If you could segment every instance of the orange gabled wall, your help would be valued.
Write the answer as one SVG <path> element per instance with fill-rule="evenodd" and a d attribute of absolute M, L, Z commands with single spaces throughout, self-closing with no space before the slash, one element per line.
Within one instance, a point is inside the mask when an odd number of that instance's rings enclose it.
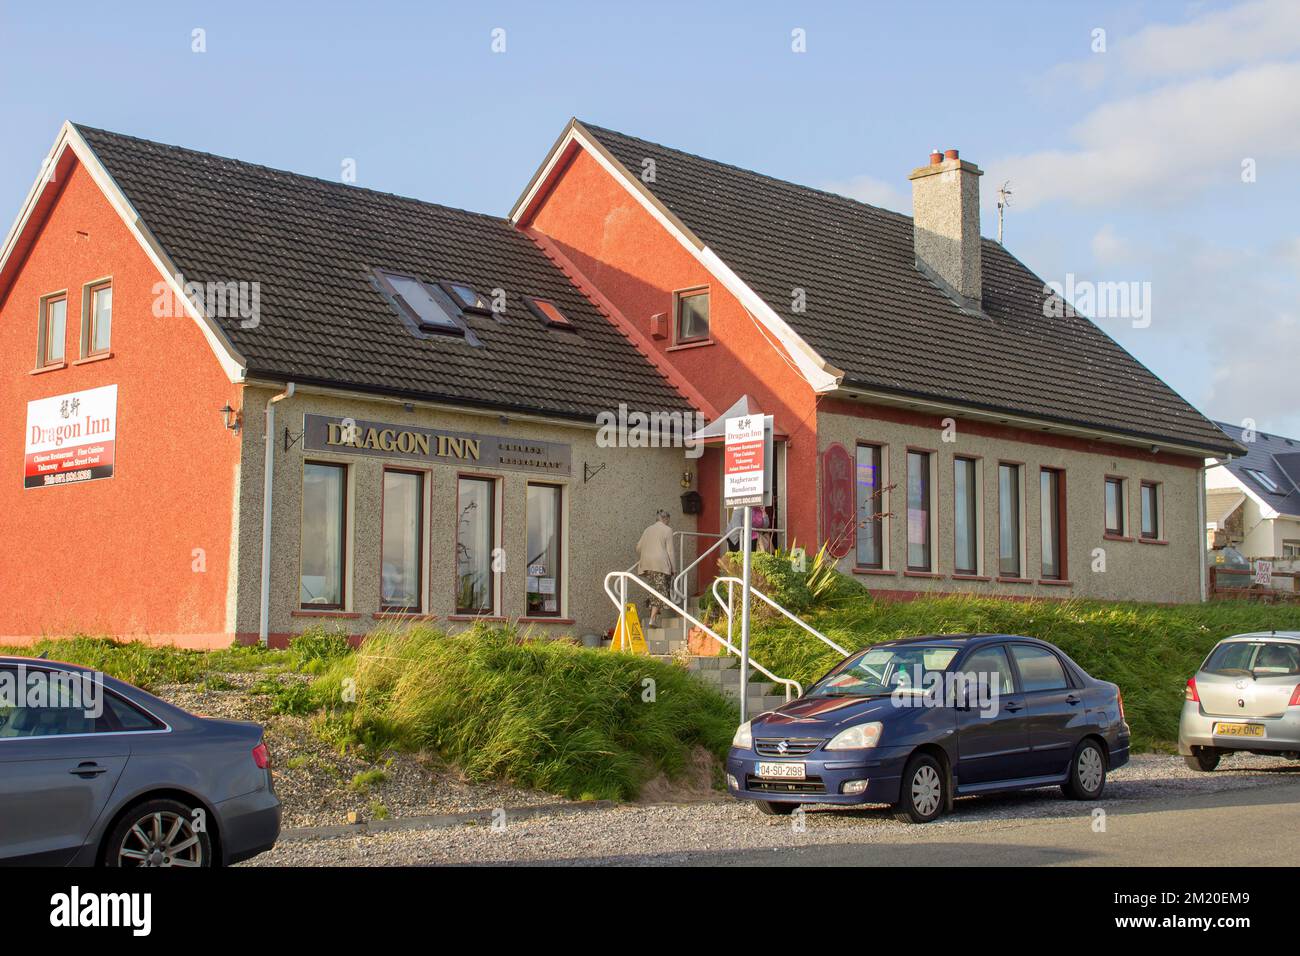
<path fill-rule="evenodd" d="M 162 277 L 86 171 L 79 163 L 64 178 L 61 191 L 0 308 L 0 572 L 0 642 L 82 633 L 145 638 L 194 646 L 229 644 L 226 607 L 235 478 L 239 462 L 239 437 L 224 427 L 219 408 L 240 405 L 239 387 L 231 385 L 200 330 L 190 318 L 155 318 L 153 285 Z M 109 384 L 118 385 L 115 470 L 111 478 L 61 486 L 26 489 L 22 486 L 27 402 Z M 110 358 L 79 364 L 83 285 L 111 275 L 113 298 Z M 39 298 L 62 289 L 68 289 L 66 367 L 35 374 Z"/>
<path fill-rule="evenodd" d="M 652 315 L 665 312 L 671 318 L 674 291 L 707 285 L 710 289 L 710 325 L 713 344 L 672 349 L 670 339 L 651 339 L 660 354 L 721 412 L 747 393 L 763 411 L 774 415 L 776 432 L 787 436 L 787 509 L 784 523 L 798 543 L 814 549 L 817 535 L 816 492 L 816 398 L 811 388 L 798 374 L 780 346 L 768 341 L 740 302 L 593 157 L 580 147 L 552 178 L 519 225 L 546 235 L 581 273 L 644 335 L 650 337 Z M 717 531 L 719 518 L 717 480 L 701 471 L 700 487 L 707 510 L 699 522 L 700 530 Z"/>

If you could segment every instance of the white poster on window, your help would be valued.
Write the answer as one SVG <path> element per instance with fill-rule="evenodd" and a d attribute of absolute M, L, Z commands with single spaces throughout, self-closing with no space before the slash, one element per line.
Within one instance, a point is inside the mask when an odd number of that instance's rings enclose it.
<path fill-rule="evenodd" d="M 114 473 L 117 384 L 27 402 L 24 487 L 30 488 L 69 484 L 110 477 Z"/>

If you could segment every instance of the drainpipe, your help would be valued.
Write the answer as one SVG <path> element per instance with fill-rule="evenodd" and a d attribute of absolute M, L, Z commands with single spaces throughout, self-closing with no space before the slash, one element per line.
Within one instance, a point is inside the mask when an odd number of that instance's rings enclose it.
<path fill-rule="evenodd" d="M 1206 525 L 1206 484 L 1207 466 L 1203 463 L 1198 472 L 1197 506 L 1198 526 L 1200 534 L 1198 552 L 1200 560 L 1199 579 L 1200 599 L 1203 603 L 1208 600 L 1207 576 L 1208 572 L 1208 533 Z"/>
<path fill-rule="evenodd" d="M 263 646 L 268 646 L 271 538 L 274 455 L 275 404 L 294 395 L 295 386 L 291 381 L 282 392 L 275 395 L 267 403 L 265 410 L 265 447 L 262 538 L 259 625 L 259 643 Z"/>

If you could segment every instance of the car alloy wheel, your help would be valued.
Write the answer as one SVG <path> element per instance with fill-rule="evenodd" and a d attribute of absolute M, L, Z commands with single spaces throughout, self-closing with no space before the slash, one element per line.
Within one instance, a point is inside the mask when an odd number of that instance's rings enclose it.
<path fill-rule="evenodd" d="M 196 829 L 192 810 L 183 804 L 170 800 L 156 800 L 142 805 L 129 813 L 116 827 L 108 847 L 106 862 L 112 867 L 170 867 L 199 868 L 212 866 L 212 844 L 206 830 Z"/>
<path fill-rule="evenodd" d="M 900 800 L 895 809 L 895 817 L 903 822 L 926 823 L 939 817 L 945 808 L 946 800 L 946 783 L 942 768 L 933 757 L 923 754 L 912 759 L 903 775 L 903 791 L 900 795 Z"/>
<path fill-rule="evenodd" d="M 1068 797 L 1078 800 L 1093 800 L 1100 797 L 1105 785 L 1106 775 L 1105 756 L 1096 741 L 1088 739 L 1080 743 L 1073 756 L 1067 781 L 1062 784 L 1062 791 Z"/>

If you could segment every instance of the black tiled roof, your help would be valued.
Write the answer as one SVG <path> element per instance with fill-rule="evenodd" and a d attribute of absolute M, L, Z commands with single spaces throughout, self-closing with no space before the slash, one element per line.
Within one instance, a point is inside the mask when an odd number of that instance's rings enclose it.
<path fill-rule="evenodd" d="M 1279 513 L 1300 517 L 1300 439 L 1292 439 L 1256 430 L 1251 441 L 1244 441 L 1245 433 L 1243 427 L 1222 422 L 1215 422 L 1227 435 L 1244 446 L 1247 454 L 1223 463 L 1232 475 L 1248 487 L 1262 500 Z M 1250 471 L 1262 473 L 1272 481 L 1278 490 L 1273 492 Z"/>
<path fill-rule="evenodd" d="M 654 159 L 655 177 L 645 187 L 711 249 L 824 359 L 845 372 L 844 384 L 902 396 L 925 397 L 981 409 L 1106 430 L 1138 438 L 1169 441 L 1208 451 L 1236 452 L 1220 430 L 1084 316 L 1044 318 L 1044 282 L 996 242 L 982 239 L 983 317 L 965 312 L 915 267 L 912 218 L 831 193 L 800 186 L 585 123 L 583 127 L 626 169 L 637 175 L 645 159 Z M 806 312 L 793 312 L 794 289 L 806 290 Z"/>
<path fill-rule="evenodd" d="M 235 349 L 247 359 L 249 376 L 346 387 L 493 408 L 530 411 L 586 420 L 622 401 L 647 411 L 688 410 L 691 405 L 535 244 L 505 220 L 79 126 L 79 130 L 188 282 L 260 282 L 260 323 L 254 328 L 242 329 L 238 316 L 217 320 Z M 444 335 L 416 338 L 370 282 L 374 268 L 414 274 L 424 280 L 469 280 L 484 297 L 497 287 L 507 292 L 506 322 L 487 316 L 469 316 L 468 322 L 482 346 Z M 545 328 L 523 303 L 526 294 L 554 301 L 572 322 L 573 332 Z"/>

